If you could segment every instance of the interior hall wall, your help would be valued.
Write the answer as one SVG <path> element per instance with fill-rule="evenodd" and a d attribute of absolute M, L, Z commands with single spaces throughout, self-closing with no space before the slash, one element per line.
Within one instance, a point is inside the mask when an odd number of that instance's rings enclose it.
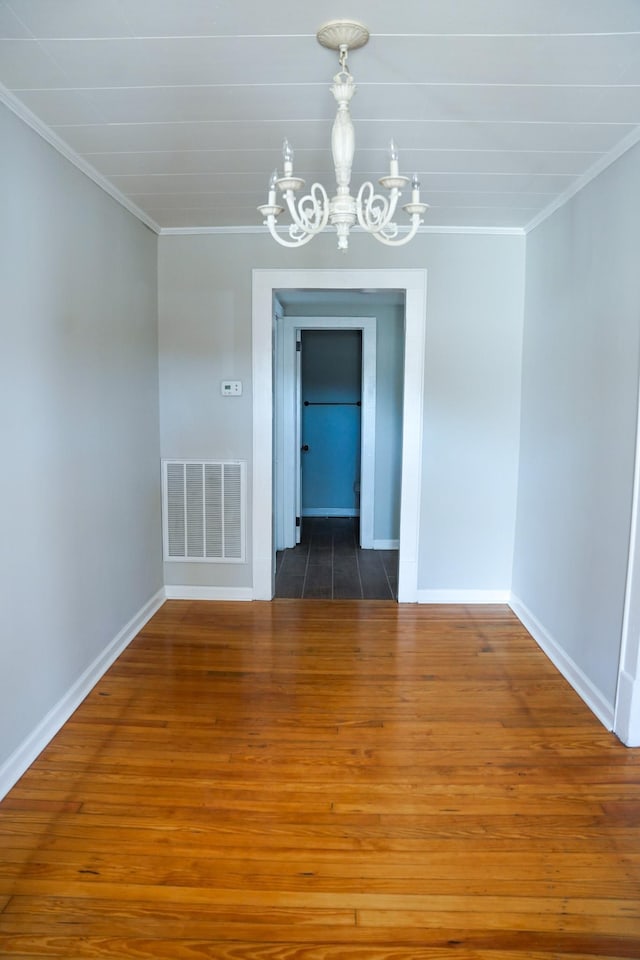
<path fill-rule="evenodd" d="M 513 588 L 517 608 L 545 639 L 548 647 L 578 683 L 606 723 L 611 718 L 615 701 L 628 560 L 638 397 L 638 361 L 640 346 L 640 272 L 637 265 L 640 246 L 640 148 L 635 146 L 527 236 L 526 291 L 520 472 Z"/>
<path fill-rule="evenodd" d="M 251 298 L 253 269 L 425 269 L 427 274 L 422 507 L 419 522 L 419 586 L 428 600 L 431 591 L 510 591 L 514 539 L 520 410 L 520 384 L 525 240 L 521 235 L 421 234 L 406 248 L 391 251 L 362 234 L 353 234 L 347 255 L 337 253 L 334 234 L 323 235 L 301 250 L 284 250 L 266 235 L 232 234 L 228 235 L 164 236 L 159 239 L 159 316 L 161 444 L 163 458 L 247 459 L 252 483 Z M 246 564 L 165 564 L 165 583 L 193 587 L 252 588 L 251 518 L 250 514 Z M 220 381 L 225 378 L 243 380 L 243 395 L 232 398 L 220 396 Z"/>
<path fill-rule="evenodd" d="M 0 793 L 7 788 L 63 715 L 84 676 L 162 588 L 160 528 L 157 344 L 157 237 L 81 173 L 5 107 L 0 107 L 0 210 L 0 289 L 2 293 L 2 346 L 0 350 L 0 434 L 2 438 L 0 572 L 2 597 L 0 623 Z"/>

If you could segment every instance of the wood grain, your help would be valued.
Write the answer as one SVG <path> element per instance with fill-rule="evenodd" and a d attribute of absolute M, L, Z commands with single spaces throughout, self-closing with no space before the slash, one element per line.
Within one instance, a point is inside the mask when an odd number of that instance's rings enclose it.
<path fill-rule="evenodd" d="M 388 602 L 279 601 L 247 604 L 167 602 L 119 659 L 0 806 L 0 957 L 75 960 L 202 960 L 599 960 L 640 957 L 640 751 L 627 750 L 597 722 L 506 607 L 413 607 Z"/>

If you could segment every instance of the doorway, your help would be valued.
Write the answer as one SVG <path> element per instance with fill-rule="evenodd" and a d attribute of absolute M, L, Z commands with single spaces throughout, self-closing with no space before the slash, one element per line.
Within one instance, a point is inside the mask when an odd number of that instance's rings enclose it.
<path fill-rule="evenodd" d="M 300 370 L 301 356 L 296 347 L 305 332 L 359 332 L 361 343 L 360 434 L 359 545 L 366 549 L 374 548 L 374 500 L 375 496 L 377 327 L 375 318 L 359 316 L 344 317 L 338 308 L 331 316 L 299 316 L 300 305 L 309 309 L 315 299 L 278 291 L 280 309 L 283 314 L 275 319 L 274 398 L 274 539 L 276 551 L 291 548 L 298 542 L 302 520 L 300 481 L 302 460 L 301 411 L 303 407 Z M 332 305 L 324 302 L 317 309 Z M 315 507 L 327 506 L 319 503 Z"/>
<path fill-rule="evenodd" d="M 339 316 L 343 308 L 357 311 L 364 298 L 341 294 L 322 302 L 317 309 L 334 307 L 335 315 L 323 317 L 284 316 L 276 326 L 276 462 L 286 469 L 277 469 L 275 498 L 276 562 L 275 596 L 280 598 L 394 600 L 397 596 L 398 535 L 381 550 L 374 550 L 374 507 L 376 484 L 376 404 L 378 400 L 386 430 L 401 431 L 401 347 L 404 336 L 403 304 L 395 296 L 377 304 L 378 323 L 375 317 Z M 393 486 L 399 494 L 399 457 L 386 458 L 380 500 L 388 500 Z M 379 396 L 377 396 L 377 331 L 388 356 L 381 359 Z M 278 300 L 285 311 L 298 298 L 290 292 L 278 291 Z M 384 503 L 379 503 L 378 532 L 390 521 Z M 287 502 L 286 493 L 295 489 L 295 501 Z M 376 306 L 369 297 L 366 307 Z M 380 449 L 386 450 L 384 437 Z"/>
<path fill-rule="evenodd" d="M 275 562 L 273 519 L 273 486 L 274 464 L 273 421 L 274 292 L 280 289 L 311 290 L 359 290 L 402 291 L 405 303 L 404 380 L 402 426 L 400 536 L 398 583 L 398 602 L 417 602 L 418 593 L 419 538 L 422 461 L 424 356 L 426 316 L 426 271 L 421 269 L 395 270 L 348 269 L 314 270 L 287 270 L 255 269 L 253 273 L 252 294 L 253 453 L 252 474 L 252 535 L 253 599 L 269 600 L 274 596 Z"/>

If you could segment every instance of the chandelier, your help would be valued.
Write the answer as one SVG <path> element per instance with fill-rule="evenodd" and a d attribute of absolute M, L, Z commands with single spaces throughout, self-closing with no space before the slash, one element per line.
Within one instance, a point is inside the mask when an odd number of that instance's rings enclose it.
<path fill-rule="evenodd" d="M 407 244 L 416 234 L 428 205 L 420 200 L 420 184 L 415 174 L 412 180 L 399 174 L 398 152 L 391 140 L 389 174 L 378 181 L 387 194 L 378 193 L 370 181 L 363 183 L 356 197 L 351 196 L 350 184 L 355 142 L 354 128 L 348 107 L 357 87 L 347 65 L 348 51 L 366 45 L 370 32 L 361 24 L 355 21 L 333 20 L 321 27 L 317 33 L 317 40 L 324 46 L 339 52 L 340 71 L 334 76 L 331 91 L 337 103 L 337 111 L 332 131 L 331 142 L 336 181 L 336 195 L 330 200 L 324 186 L 314 182 L 308 192 L 296 200 L 296 196 L 303 188 L 306 181 L 293 175 L 293 151 L 287 139 L 283 145 L 283 177 L 275 170 L 269 182 L 268 201 L 257 208 L 274 239 L 285 247 L 298 247 L 306 244 L 330 224 L 336 229 L 339 250 L 347 251 L 350 230 L 357 224 L 381 243 L 391 246 Z M 410 229 L 402 235 L 393 220 L 401 193 L 411 181 L 411 201 L 401 206 L 410 219 Z M 291 219 L 287 240 L 279 234 L 275 226 L 286 208 Z M 286 206 L 278 204 L 276 197 L 278 189 Z"/>

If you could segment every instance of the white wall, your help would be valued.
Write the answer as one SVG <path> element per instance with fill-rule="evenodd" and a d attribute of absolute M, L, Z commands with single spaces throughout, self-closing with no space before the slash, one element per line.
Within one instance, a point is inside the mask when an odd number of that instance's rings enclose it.
<path fill-rule="evenodd" d="M 640 147 L 634 147 L 528 236 L 520 474 L 513 590 L 517 600 L 516 609 L 530 621 L 552 653 L 605 722 L 610 722 L 615 698 L 626 579 L 635 444 L 640 338 L 640 203 Z"/>
<path fill-rule="evenodd" d="M 419 585 L 426 600 L 445 590 L 451 600 L 458 590 L 509 591 L 513 548 L 517 475 L 524 252 L 524 238 L 513 236 L 420 235 L 404 250 L 391 251 L 356 233 L 346 256 L 337 254 L 334 235 L 321 236 L 300 251 L 281 250 L 269 237 L 253 235 L 165 236 L 159 241 L 159 310 L 162 456 L 252 459 L 251 362 L 251 269 L 423 268 L 428 270 L 423 504 L 420 531 Z M 229 587 L 251 587 L 251 542 L 246 565 L 170 564 L 165 566 L 165 583 Z M 218 383 L 224 377 L 244 380 L 242 399 L 221 398 Z"/>
<path fill-rule="evenodd" d="M 4 107 L 0 107 L 0 186 L 2 218 L 0 237 L 0 288 L 2 295 L 0 366 L 0 434 L 2 438 L 0 568 L 0 795 L 29 753 L 25 744 L 54 709 L 124 628 L 162 587 L 159 498 L 159 448 L 156 309 L 156 237 L 84 176 Z"/>
<path fill-rule="evenodd" d="M 524 239 L 462 236 L 432 244 L 427 260 L 429 271 L 426 342 L 423 491 L 420 548 L 421 583 L 431 599 L 455 600 L 461 590 L 491 593 L 509 595 L 513 552 L 518 470 L 523 297 L 524 285 Z"/>

